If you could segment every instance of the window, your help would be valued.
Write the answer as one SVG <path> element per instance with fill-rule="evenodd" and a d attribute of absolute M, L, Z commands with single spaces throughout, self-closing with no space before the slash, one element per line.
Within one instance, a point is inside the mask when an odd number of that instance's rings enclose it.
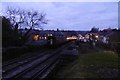
<path fill-rule="evenodd" d="M 38 41 L 39 39 L 39 35 L 34 35 L 33 40 Z"/>

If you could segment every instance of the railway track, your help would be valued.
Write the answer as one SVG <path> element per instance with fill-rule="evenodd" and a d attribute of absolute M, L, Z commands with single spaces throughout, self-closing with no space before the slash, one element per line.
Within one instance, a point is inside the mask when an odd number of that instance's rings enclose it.
<path fill-rule="evenodd" d="M 8 61 L 3 61 L 2 67 L 3 66 L 4 67 L 13 63 L 17 62 L 21 60 L 24 60 L 30 57 L 35 56 L 39 53 L 41 53 L 45 51 L 43 48 L 42 50 L 35 52 L 29 52 L 23 55 L 16 58 L 12 59 Z"/>
<path fill-rule="evenodd" d="M 66 48 L 67 48 L 70 43 L 67 44 L 53 51 L 52 50 L 50 51 L 46 51 L 36 56 L 30 56 L 21 60 L 19 60 L 13 61 L 7 64 L 4 64 L 2 72 L 3 76 L 2 75 L 3 79 L 13 79 L 17 80 L 28 79 L 41 79 L 46 78 L 55 67 L 59 62 L 59 59 L 58 59 L 60 55 L 59 53 Z"/>
<path fill-rule="evenodd" d="M 33 56 L 29 56 L 25 58 L 21 59 L 17 59 L 16 61 L 12 61 L 12 63 L 10 60 L 10 63 L 4 65 L 3 68 L 3 72 L 2 70 L 3 74 L 3 75 L 8 72 L 13 68 L 14 69 L 25 64 L 28 64 L 32 61 L 36 59 L 41 57 L 47 53 L 48 52 L 43 52 L 38 55 L 36 57 L 35 55 Z"/>

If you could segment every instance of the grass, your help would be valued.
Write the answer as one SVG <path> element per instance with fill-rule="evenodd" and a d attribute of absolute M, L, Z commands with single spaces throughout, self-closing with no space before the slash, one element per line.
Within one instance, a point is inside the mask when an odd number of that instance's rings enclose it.
<path fill-rule="evenodd" d="M 116 66 L 118 63 L 118 55 L 111 51 L 100 51 L 102 52 L 97 52 L 83 55 L 80 56 L 78 61 L 82 64 L 87 66 L 88 65 L 93 65 L 100 66 L 113 67 L 118 67 Z"/>
<path fill-rule="evenodd" d="M 78 59 L 75 61 L 65 66 L 60 70 L 56 76 L 56 77 L 63 78 L 114 78 L 118 76 L 118 66 L 120 66 L 118 63 L 119 63 L 119 60 L 117 59 L 120 59 L 117 54 L 116 55 L 113 51 L 109 51 L 104 50 L 100 51 L 96 51 L 98 52 L 94 51 L 90 52 L 88 50 L 87 54 L 80 54 Z"/>

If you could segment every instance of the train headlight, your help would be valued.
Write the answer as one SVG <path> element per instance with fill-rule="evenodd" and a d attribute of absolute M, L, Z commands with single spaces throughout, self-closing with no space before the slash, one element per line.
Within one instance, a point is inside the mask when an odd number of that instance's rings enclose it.
<path fill-rule="evenodd" d="M 68 40 L 71 39 L 67 37 L 66 39 Z"/>

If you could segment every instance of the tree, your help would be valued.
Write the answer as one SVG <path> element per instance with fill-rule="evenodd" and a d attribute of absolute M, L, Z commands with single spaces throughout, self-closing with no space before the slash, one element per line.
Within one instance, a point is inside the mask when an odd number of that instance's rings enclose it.
<path fill-rule="evenodd" d="M 5 47 L 12 46 L 16 46 L 21 45 L 21 42 L 19 38 L 20 36 L 20 34 L 12 29 L 12 25 L 13 26 L 10 22 L 10 20 L 3 16 L 2 17 L 2 44 L 3 42 L 2 46 Z"/>
<path fill-rule="evenodd" d="M 26 21 L 27 25 L 31 28 L 32 26 L 33 30 L 35 28 L 41 28 L 42 30 L 42 25 L 45 24 L 47 24 L 48 20 L 45 18 L 46 14 L 44 13 L 40 13 L 36 11 L 28 11 L 26 15 Z"/>
<path fill-rule="evenodd" d="M 99 28 L 93 27 L 90 32 L 97 33 L 99 30 Z"/>
<path fill-rule="evenodd" d="M 42 25 L 45 24 L 47 24 L 48 20 L 46 18 L 46 14 L 44 13 L 40 13 L 36 11 L 33 10 L 29 11 L 22 10 L 18 8 L 14 8 L 8 7 L 6 12 L 7 14 L 6 15 L 7 19 L 8 17 L 9 19 L 14 26 L 15 29 L 15 25 L 18 24 L 18 25 L 21 29 L 20 24 L 24 24 L 23 25 L 33 29 L 35 28 L 39 28 L 42 29 Z"/>
<path fill-rule="evenodd" d="M 30 29 L 26 32 L 25 36 L 29 36 L 28 33 L 33 29 L 38 28 L 43 29 L 42 25 L 47 24 L 48 20 L 45 18 L 46 14 L 44 13 L 40 13 L 36 11 L 28 11 L 27 13 L 26 11 L 26 15 L 25 22 L 26 24 L 29 28 Z"/>
<path fill-rule="evenodd" d="M 19 30 L 17 29 L 23 28 L 22 26 L 24 26 L 24 28 L 28 28 L 29 28 L 29 31 L 28 29 L 24 35 L 23 34 L 23 38 L 26 42 L 29 36 L 29 33 L 31 30 L 36 28 L 43 29 L 42 25 L 47 24 L 48 20 L 46 18 L 46 14 L 44 13 L 40 13 L 36 11 L 32 10 L 33 11 L 28 11 L 22 10 L 18 8 L 14 8 L 8 7 L 6 13 L 7 13 L 6 16 L 10 21 L 13 26 L 12 25 L 12 29 L 16 32 Z"/>
<path fill-rule="evenodd" d="M 25 15 L 25 11 L 23 10 L 21 10 L 17 8 L 17 9 L 9 7 L 8 7 L 6 12 L 6 16 L 10 21 L 13 26 L 12 30 L 13 29 L 14 29 L 16 24 L 20 27 L 21 27 L 20 24 L 23 24 L 25 20 L 26 16 Z"/>

